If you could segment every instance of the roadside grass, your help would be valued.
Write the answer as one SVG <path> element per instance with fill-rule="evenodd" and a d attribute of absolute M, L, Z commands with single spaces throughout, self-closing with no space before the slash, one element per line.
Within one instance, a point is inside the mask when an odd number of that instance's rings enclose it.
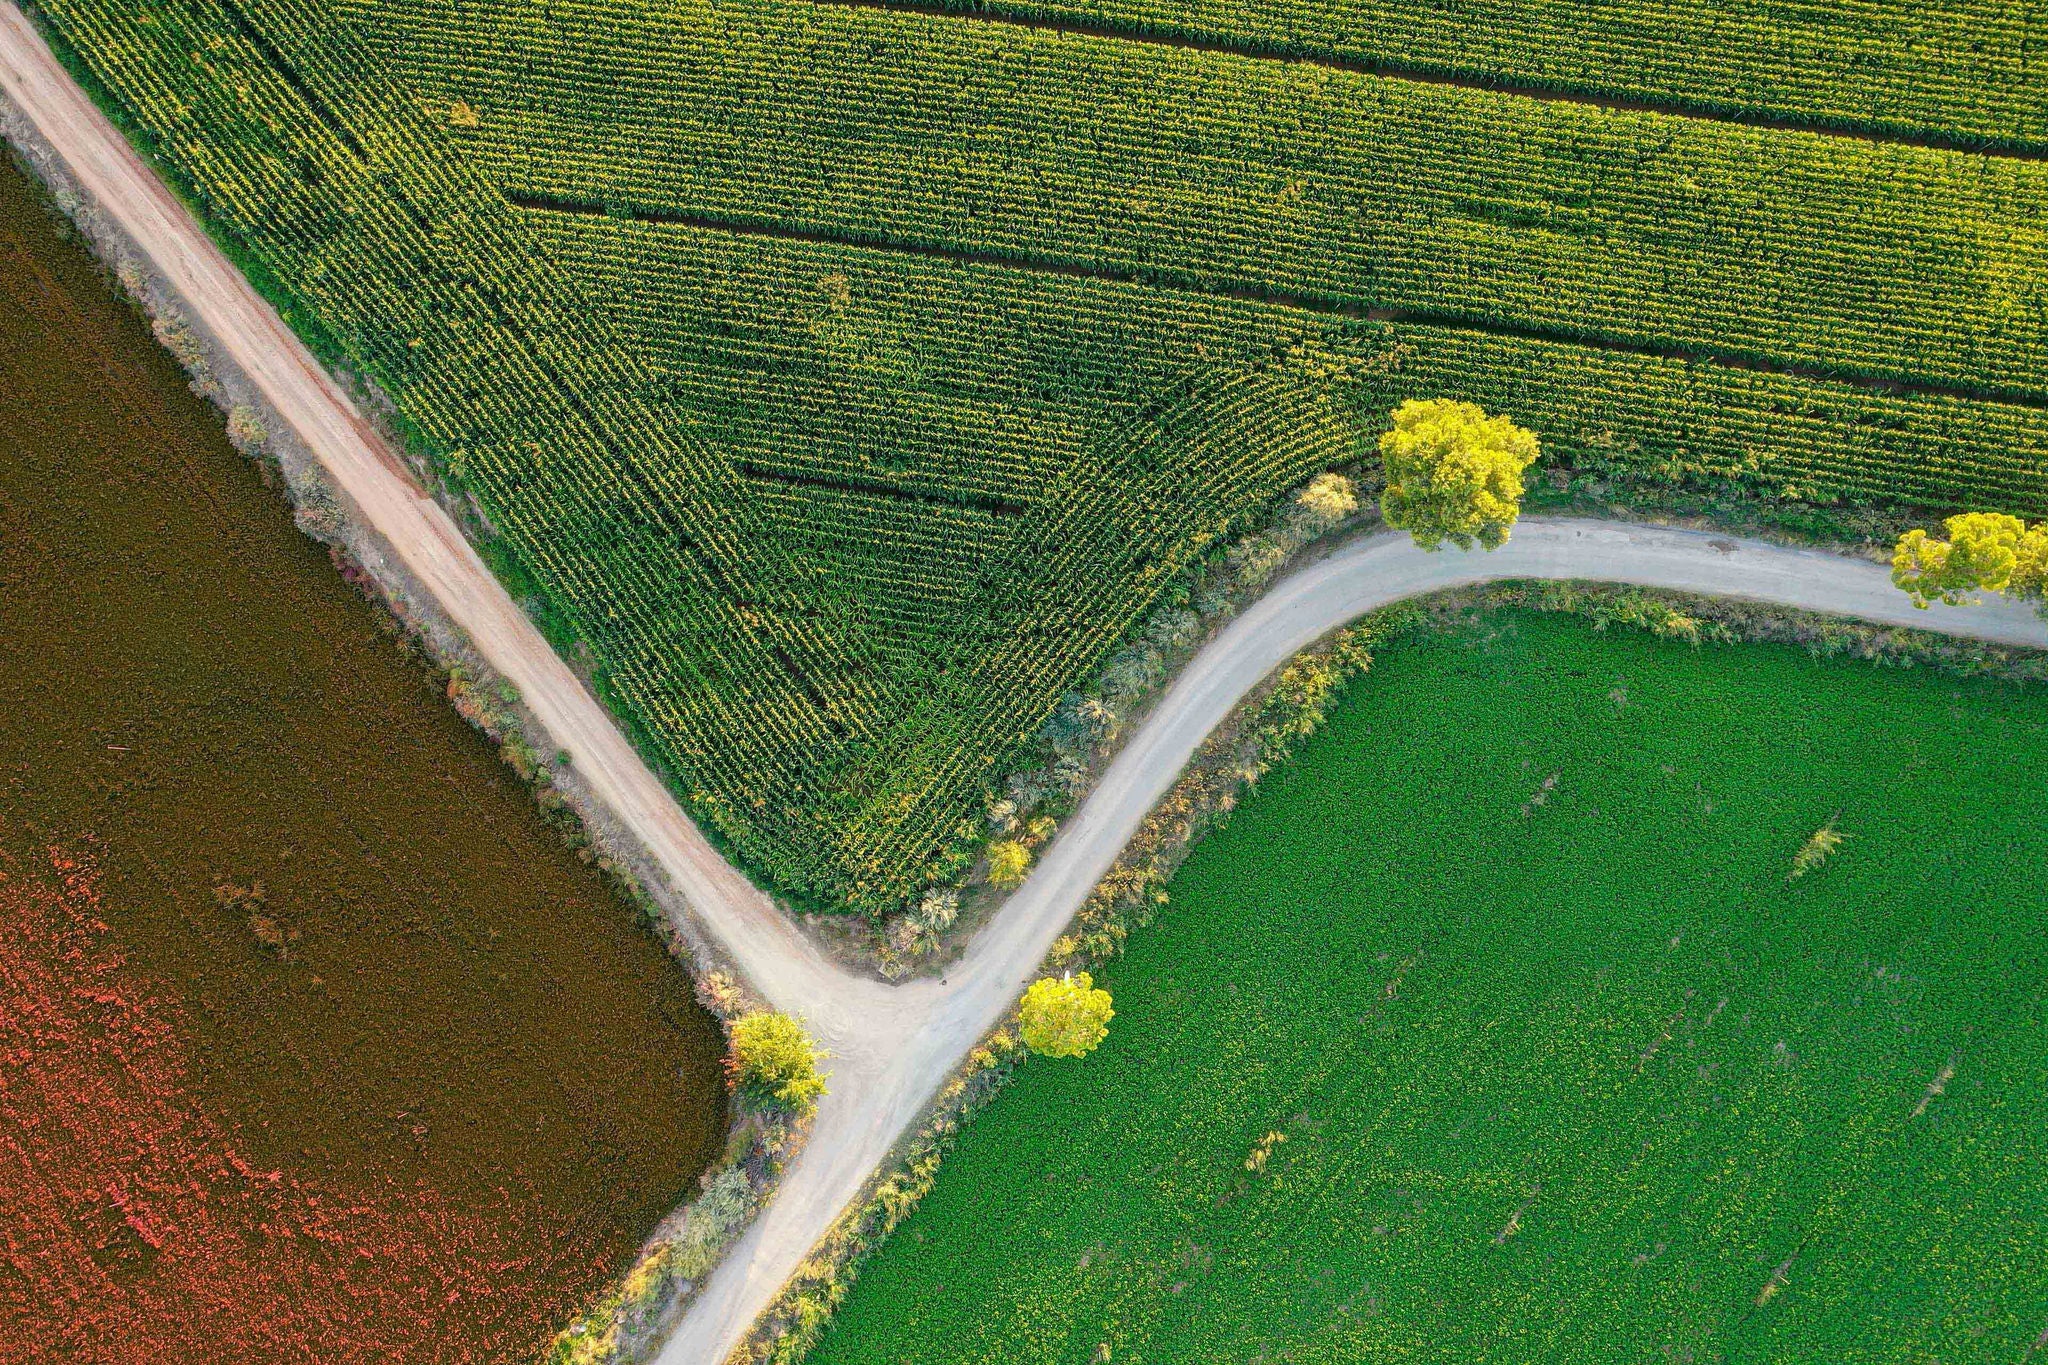
<path fill-rule="evenodd" d="M 2023 1359 L 2046 1325 L 2039 1289 L 2038 1211 L 2048 1205 L 2048 897 L 2048 713 L 2038 689 L 1821 660 L 1778 646 L 1696 649 L 1679 640 L 1594 634 L 1582 620 L 1494 610 L 1445 633 L 1388 647 L 1328 725 L 1194 853 L 1173 884 L 1173 904 L 1099 975 L 1119 1009 L 1109 1040 L 1084 1063 L 1033 1062 L 959 1140 L 930 1195 L 868 1265 L 810 1360 L 816 1365 L 924 1363 L 1759 1359 L 1850 1361 Z M 1818 828 L 1856 833 L 1796 881 L 1786 871 Z"/>

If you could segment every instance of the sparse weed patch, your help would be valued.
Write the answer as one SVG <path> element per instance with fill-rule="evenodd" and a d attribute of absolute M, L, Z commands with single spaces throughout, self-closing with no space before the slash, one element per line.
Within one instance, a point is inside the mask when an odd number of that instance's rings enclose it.
<path fill-rule="evenodd" d="M 1819 868 L 1841 846 L 1846 836 L 1835 830 L 1833 819 L 1809 836 L 1794 858 L 1788 879 L 1796 880 Z"/>

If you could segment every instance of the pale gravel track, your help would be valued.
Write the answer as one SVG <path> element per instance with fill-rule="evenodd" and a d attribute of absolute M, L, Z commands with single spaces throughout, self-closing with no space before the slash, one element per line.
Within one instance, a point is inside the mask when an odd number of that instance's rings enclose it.
<path fill-rule="evenodd" d="M 307 351 L 58 64 L 15 5 L 0 0 L 0 90 L 53 147 L 80 189 L 148 255 L 191 313 L 262 392 L 379 535 L 522 698 L 600 798 L 641 841 L 705 933 L 773 1004 L 803 1016 L 832 1053 L 833 1082 L 805 1151 L 791 1164 L 776 1198 L 709 1280 L 658 1358 L 662 1365 L 717 1365 L 893 1148 L 971 1047 L 1002 1018 L 1080 904 L 1205 737 L 1249 689 L 1292 654 L 1360 613 L 1423 593 L 1500 578 L 1592 579 L 1727 595 L 2014 644 L 2048 647 L 2048 624 L 2012 602 L 1916 613 L 1876 564 L 1838 555 L 1625 523 L 1529 519 L 1496 554 L 1422 553 L 1398 535 L 1358 541 L 1278 584 L 1191 661 L 1054 842 L 1036 870 L 945 977 L 891 987 L 845 973 L 823 957 L 766 897 L 715 851 L 499 584 L 458 530 Z"/>
<path fill-rule="evenodd" d="M 1606 521 L 1533 518 L 1520 523 L 1508 544 L 1495 553 L 1421 552 L 1405 535 L 1383 534 L 1356 542 L 1277 584 L 1195 657 L 1126 744 L 1030 877 L 972 942 L 943 984 L 925 981 L 899 987 L 890 997 L 885 1057 L 867 1050 L 822 1106 L 811 1145 L 792 1167 L 779 1197 L 718 1272 L 659 1358 L 660 1365 L 716 1365 L 971 1048 L 1002 1019 L 1077 909 L 1205 738 L 1258 682 L 1300 650 L 1365 612 L 1418 595 L 1499 579 L 1567 579 L 1623 583 L 1735 597 L 2012 644 L 2048 648 L 2048 625 L 2028 606 L 1995 599 L 1977 607 L 1916 610 L 1890 582 L 1887 570 L 1865 559 L 1702 533 Z"/>

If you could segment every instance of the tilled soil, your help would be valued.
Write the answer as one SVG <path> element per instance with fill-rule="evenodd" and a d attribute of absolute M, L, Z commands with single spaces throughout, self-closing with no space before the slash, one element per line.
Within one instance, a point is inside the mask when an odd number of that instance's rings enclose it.
<path fill-rule="evenodd" d="M 0 951 L 0 1180 L 8 1215 L 0 1230 L 0 1299 L 10 1314 L 4 1333 L 34 1358 L 115 1361 L 507 1359 L 533 1349 L 537 1307 L 588 1277 L 616 1249 L 597 1219 L 569 1228 L 536 1189 L 502 1185 L 487 1198 L 453 1197 L 422 1173 L 409 1178 L 367 1165 L 330 1170 L 254 1159 L 265 1144 L 247 1141 L 208 1110 L 192 1083 L 192 1019 L 152 981 L 129 967 L 106 920 L 90 869 L 59 853 L 44 867 L 0 872 L 0 911 L 10 929 Z"/>
<path fill-rule="evenodd" d="M 0 1352 L 12 1358 L 99 1361 L 495 1361 L 532 1352 L 692 1188 L 724 1128 L 716 1025 L 693 1001 L 686 976 L 593 871 L 565 849 L 484 741 L 452 714 L 435 680 L 302 535 L 167 357 L 11 167 L 0 174 L 0 926 Z"/>

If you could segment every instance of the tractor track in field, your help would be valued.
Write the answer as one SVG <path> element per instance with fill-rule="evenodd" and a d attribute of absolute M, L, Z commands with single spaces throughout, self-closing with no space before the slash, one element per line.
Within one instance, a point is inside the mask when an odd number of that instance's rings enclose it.
<path fill-rule="evenodd" d="M 1788 362 L 1753 353 L 1709 350 L 1701 347 L 1616 337 L 1565 327 L 1508 322 L 1456 312 L 1375 306 L 1316 293 L 1276 289 L 1250 282 L 1199 277 L 1183 271 L 1116 266 L 1057 257 L 917 241 L 834 228 L 794 226 L 773 220 L 636 208 L 616 216 L 654 226 L 838 247 L 983 267 L 1242 301 L 1329 317 L 1585 348 L 1601 352 L 1782 376 L 1811 383 L 1834 384 L 1897 397 L 1927 397 L 2048 411 L 2048 397 L 2025 391 L 1935 382 L 1844 368 Z M 522 212 L 604 218 L 616 215 L 602 205 L 517 190 L 506 192 L 507 202 Z M 893 488 L 886 495 L 909 496 Z"/>
<path fill-rule="evenodd" d="M 1496 554 L 1422 553 L 1398 535 L 1362 538 L 1274 586 L 1190 662 L 1000 914 L 977 933 L 947 976 L 892 986 L 847 973 L 827 960 L 776 906 L 716 852 L 462 536 L 311 355 L 67 73 L 19 8 L 0 0 L 0 95 L 23 115 L 91 203 L 147 255 L 226 356 L 256 384 L 389 549 L 520 695 L 595 793 L 636 837 L 701 930 L 773 1004 L 802 1016 L 832 1054 L 833 1087 L 776 1197 L 706 1283 L 659 1357 L 663 1365 L 718 1365 L 844 1208 L 852 1202 L 972 1046 L 1004 1016 L 1074 912 L 1202 740 L 1269 671 L 1324 634 L 1368 609 L 1434 590 L 1500 578 L 1580 578 L 1713 593 L 2016 644 L 2048 648 L 2048 624 L 2015 603 L 1915 612 L 1878 565 L 1854 557 L 1624 523 L 1532 518 Z"/>
<path fill-rule="evenodd" d="M 1980 140 L 1842 121 L 1779 116 L 1707 101 L 1655 100 L 1603 94 L 1570 86 L 1523 83 L 1436 66 L 1370 61 L 1304 43 L 1256 43 L 1169 22 L 1156 25 L 1120 24 L 930 0 L 813 0 L 817 4 L 1011 28 L 1269 62 L 1295 64 L 1413 84 L 1442 86 L 1538 101 L 1874 143 L 1917 147 L 1930 150 L 2030 161 L 2048 159 L 2048 150 L 2033 143 Z"/>

